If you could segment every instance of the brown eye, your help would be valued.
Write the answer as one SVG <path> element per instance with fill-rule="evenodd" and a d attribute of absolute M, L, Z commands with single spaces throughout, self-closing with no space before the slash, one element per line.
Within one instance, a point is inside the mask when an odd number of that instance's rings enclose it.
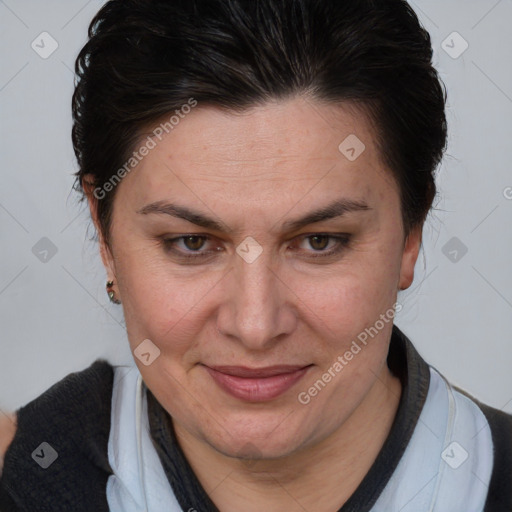
<path fill-rule="evenodd" d="M 315 235 L 310 237 L 309 238 L 311 247 L 316 250 L 323 250 L 327 247 L 329 243 L 330 237 L 326 235 Z"/>
<path fill-rule="evenodd" d="M 204 243 L 205 239 L 205 237 L 199 236 L 186 236 L 188 237 L 183 237 L 183 242 L 186 248 L 192 250 L 192 251 L 196 251 L 201 249 Z"/>
<path fill-rule="evenodd" d="M 327 257 L 331 257 L 347 249 L 349 246 L 351 235 L 347 234 L 343 234 L 335 235 L 331 234 L 317 233 L 318 234 L 309 235 L 302 237 L 300 244 L 302 253 L 306 253 L 306 257 L 312 258 Z"/>
<path fill-rule="evenodd" d="M 219 247 L 208 250 L 208 244 L 212 242 L 209 236 L 204 235 L 190 234 L 172 238 L 161 237 L 161 242 L 164 252 L 174 257 L 179 260 L 195 261 L 198 262 L 202 259 L 208 258 L 212 256 L 216 253 L 221 250 Z"/>

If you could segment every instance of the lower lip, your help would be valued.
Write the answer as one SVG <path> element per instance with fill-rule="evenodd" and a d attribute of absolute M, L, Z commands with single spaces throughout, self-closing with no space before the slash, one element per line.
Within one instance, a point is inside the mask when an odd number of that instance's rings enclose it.
<path fill-rule="evenodd" d="M 293 372 L 264 378 L 246 378 L 238 377 L 222 373 L 211 368 L 205 367 L 216 383 L 226 392 L 236 398 L 249 402 L 264 402 L 278 397 L 286 392 L 302 378 L 308 370 L 309 366 Z"/>

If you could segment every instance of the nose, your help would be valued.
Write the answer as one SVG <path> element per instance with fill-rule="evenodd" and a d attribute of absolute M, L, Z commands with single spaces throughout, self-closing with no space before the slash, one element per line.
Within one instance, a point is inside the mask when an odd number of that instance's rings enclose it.
<path fill-rule="evenodd" d="M 258 258 L 250 263 L 237 255 L 235 261 L 233 271 L 229 273 L 229 277 L 225 283 L 226 288 L 223 302 L 220 308 L 217 319 L 217 326 L 220 333 L 244 345 L 247 350 L 256 351 L 264 351 L 278 343 L 294 330 L 297 322 L 297 315 L 293 300 L 293 293 L 279 274 L 276 265 L 271 267 L 271 258 L 263 252 Z"/>

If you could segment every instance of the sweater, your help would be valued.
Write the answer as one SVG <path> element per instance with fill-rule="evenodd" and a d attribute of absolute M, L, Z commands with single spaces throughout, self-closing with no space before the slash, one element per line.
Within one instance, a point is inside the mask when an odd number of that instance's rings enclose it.
<path fill-rule="evenodd" d="M 4 468 L 0 482 L 0 512 L 108 512 L 153 512 L 176 511 L 219 512 L 195 475 L 177 440 L 171 418 L 144 383 L 136 366 L 113 366 L 105 360 L 99 359 L 86 369 L 69 375 L 17 411 L 18 427 L 14 438 L 5 455 Z M 402 394 L 391 430 L 375 461 L 356 490 L 338 512 L 512 512 L 512 415 L 488 406 L 453 386 L 434 368 L 426 363 L 403 332 L 394 324 L 387 361 L 390 369 L 402 382 Z"/>

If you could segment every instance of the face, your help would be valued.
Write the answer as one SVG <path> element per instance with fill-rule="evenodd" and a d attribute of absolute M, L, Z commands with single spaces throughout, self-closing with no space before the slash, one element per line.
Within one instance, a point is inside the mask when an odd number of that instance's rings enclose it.
<path fill-rule="evenodd" d="M 420 238 L 411 236 L 405 244 L 397 185 L 381 161 L 371 126 L 364 114 L 346 104 L 334 106 L 297 98 L 253 108 L 242 114 L 199 105 L 163 138 L 119 184 L 113 210 L 111 253 L 102 244 L 102 255 L 110 278 L 115 278 L 117 296 L 122 300 L 131 350 L 135 351 L 144 340 L 150 340 L 150 364 L 133 357 L 148 387 L 172 417 L 175 425 L 224 454 L 234 457 L 249 446 L 263 457 L 280 457 L 309 446 L 336 432 L 365 401 L 385 367 L 397 289 L 410 286 Z M 353 133 L 366 147 L 355 160 L 358 152 L 340 151 L 339 145 Z M 378 325 L 377 333 L 363 341 L 365 329 Z"/>

